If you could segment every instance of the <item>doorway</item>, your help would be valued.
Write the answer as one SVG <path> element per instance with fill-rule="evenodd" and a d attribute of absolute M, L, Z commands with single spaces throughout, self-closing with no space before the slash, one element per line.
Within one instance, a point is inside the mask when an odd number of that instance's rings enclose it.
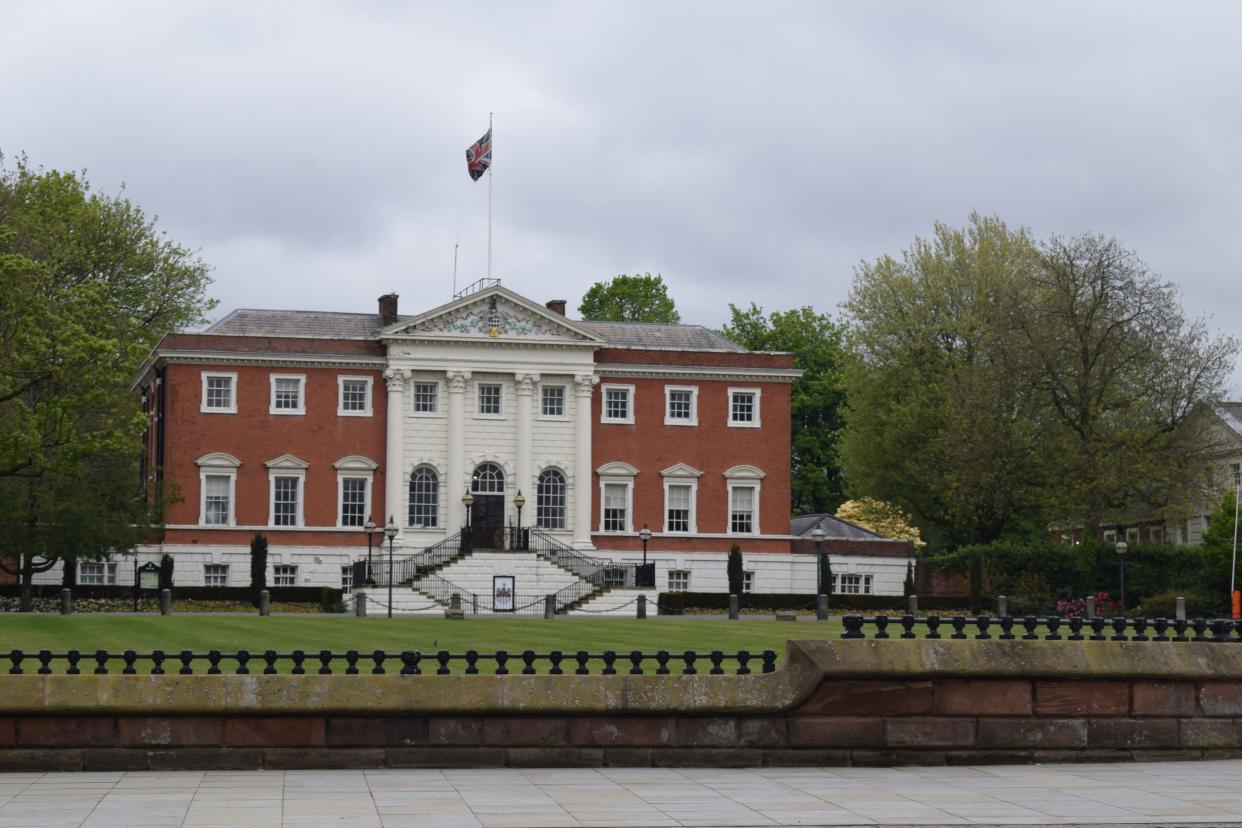
<path fill-rule="evenodd" d="M 471 481 L 471 491 L 474 498 L 470 508 L 471 536 L 474 548 L 491 549 L 504 548 L 505 485 L 504 471 L 495 463 L 483 463 L 476 468 Z"/>

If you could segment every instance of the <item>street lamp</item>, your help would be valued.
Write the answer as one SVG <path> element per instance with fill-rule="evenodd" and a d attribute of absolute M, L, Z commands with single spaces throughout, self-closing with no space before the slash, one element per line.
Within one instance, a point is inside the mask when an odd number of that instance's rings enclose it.
<path fill-rule="evenodd" d="M 822 588 L 823 578 L 822 563 L 823 565 L 822 544 L 826 534 L 822 528 L 817 525 L 811 533 L 816 549 L 817 573 L 817 578 L 815 588 L 816 595 L 820 594 Z"/>
<path fill-rule="evenodd" d="M 514 504 L 517 510 L 517 544 L 519 549 L 524 549 L 521 516 L 522 509 L 526 502 L 526 500 L 519 489 L 514 498 Z"/>
<path fill-rule="evenodd" d="M 652 534 L 651 530 L 649 529 L 648 524 L 644 524 L 643 528 L 638 533 L 642 543 L 643 555 L 643 566 L 647 566 L 647 546 Z"/>
<path fill-rule="evenodd" d="M 1122 614 L 1124 615 L 1126 611 L 1125 594 L 1125 582 L 1124 575 L 1125 555 L 1128 549 L 1128 544 L 1124 541 L 1118 541 L 1115 545 L 1115 550 L 1118 556 L 1119 569 L 1120 575 L 1120 595 Z"/>
<path fill-rule="evenodd" d="M 375 583 L 372 574 L 372 543 L 373 535 L 379 530 L 372 518 L 368 517 L 363 529 L 367 537 L 368 551 L 366 576 L 364 580 L 366 585 L 374 585 Z"/>
<path fill-rule="evenodd" d="M 469 530 L 471 523 L 471 507 L 474 501 L 473 495 L 467 489 L 461 500 L 462 503 L 465 508 L 465 527 Z"/>
<path fill-rule="evenodd" d="M 393 613 L 393 574 L 394 546 L 395 538 L 398 533 L 398 527 L 391 515 L 384 529 L 384 533 L 388 540 L 389 544 L 388 598 L 388 610 L 387 614 L 390 619 Z"/>

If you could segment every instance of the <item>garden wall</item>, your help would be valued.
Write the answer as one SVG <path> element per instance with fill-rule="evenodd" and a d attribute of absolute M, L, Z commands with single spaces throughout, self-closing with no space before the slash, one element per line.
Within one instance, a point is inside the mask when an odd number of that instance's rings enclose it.
<path fill-rule="evenodd" d="M 376 767 L 881 764 L 1083 761 L 1233 757 L 1242 755 L 1242 647 L 1210 643 L 924 640 L 864 640 L 792 642 L 777 672 L 751 675 L 128 675 L 0 675 L 0 770 Z"/>

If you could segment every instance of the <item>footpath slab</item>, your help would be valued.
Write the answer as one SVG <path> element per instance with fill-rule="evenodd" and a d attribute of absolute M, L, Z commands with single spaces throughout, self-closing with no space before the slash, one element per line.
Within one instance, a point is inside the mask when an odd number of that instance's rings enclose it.
<path fill-rule="evenodd" d="M 376 828 L 541 828 L 551 826 L 1084 825 L 1242 825 L 1242 760 L 1155 763 L 872 768 L 629 768 L 563 769 L 117 772 L 0 774 L 0 828 L 59 826 L 222 826 L 372 826 Z"/>

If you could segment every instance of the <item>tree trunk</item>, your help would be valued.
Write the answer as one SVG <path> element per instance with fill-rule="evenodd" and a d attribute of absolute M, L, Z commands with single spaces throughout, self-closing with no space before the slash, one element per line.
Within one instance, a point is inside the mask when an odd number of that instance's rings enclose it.
<path fill-rule="evenodd" d="M 31 612 L 33 607 L 32 586 L 31 581 L 32 577 L 32 573 L 25 569 L 21 574 L 20 604 L 19 608 L 21 612 Z"/>

